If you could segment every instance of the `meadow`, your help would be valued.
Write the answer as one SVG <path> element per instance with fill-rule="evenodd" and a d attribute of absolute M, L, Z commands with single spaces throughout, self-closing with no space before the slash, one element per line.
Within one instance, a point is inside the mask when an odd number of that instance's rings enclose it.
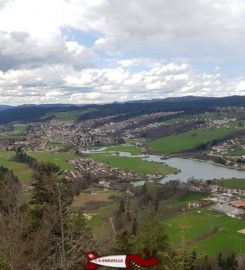
<path fill-rule="evenodd" d="M 75 207 L 84 207 L 88 205 L 89 203 L 90 205 L 94 204 L 95 206 L 100 204 L 101 203 L 109 203 L 111 200 L 111 196 L 117 196 L 119 193 L 115 191 L 111 190 L 98 189 L 94 188 L 90 188 L 83 191 L 77 196 L 74 196 L 74 198 L 72 206 Z"/>
<path fill-rule="evenodd" d="M 5 152 L 0 152 L 0 166 L 3 166 L 8 168 L 13 171 L 13 172 L 23 183 L 27 183 L 31 180 L 33 172 L 31 168 L 26 164 L 14 161 L 15 153 L 16 152 L 11 151 L 7 151 Z M 73 165 L 68 163 L 68 160 L 81 158 L 79 156 L 73 153 L 65 152 L 58 152 L 54 153 L 46 152 L 28 152 L 28 154 L 36 159 L 40 162 L 51 162 L 58 166 L 63 170 L 67 169 L 71 170 L 75 167 Z"/>
<path fill-rule="evenodd" d="M 21 182 L 25 183 L 29 183 L 32 177 L 33 171 L 26 164 L 13 161 L 15 154 L 16 153 L 8 151 L 6 152 L 0 152 L 0 166 L 3 166 L 8 168 L 13 171 L 14 174 L 19 178 Z"/>
<path fill-rule="evenodd" d="M 130 171 L 136 173 L 142 177 L 145 178 L 147 174 L 159 174 L 164 175 L 171 174 L 176 172 L 176 169 L 170 167 L 161 163 L 151 162 L 149 162 L 137 157 L 127 157 L 115 156 L 107 154 L 101 153 L 94 153 L 90 155 L 91 158 L 99 162 L 101 162 L 113 167 L 126 171 Z"/>
<path fill-rule="evenodd" d="M 241 254 L 245 252 L 245 234 L 239 233 L 240 230 L 244 229 L 244 221 L 239 220 L 215 213 L 206 209 L 198 211 L 193 211 L 181 214 L 171 218 L 163 220 L 162 223 L 166 232 L 170 238 L 170 240 L 177 248 L 183 239 L 189 239 L 186 243 L 187 247 L 194 248 L 204 254 L 214 257 L 221 251 L 233 251 L 237 254 Z"/>
<path fill-rule="evenodd" d="M 123 144 L 125 145 L 121 145 L 111 146 L 109 147 L 104 151 L 108 152 L 112 151 L 113 152 L 128 152 L 132 154 L 133 155 L 140 155 L 141 153 L 141 149 L 135 146 L 131 145 Z"/>
<path fill-rule="evenodd" d="M 0 130 L 0 139 L 5 139 L 10 137 L 14 137 L 18 136 L 25 135 L 26 131 L 26 126 L 24 125 L 16 125 L 12 128 L 14 129 L 10 131 L 2 132 Z"/>
<path fill-rule="evenodd" d="M 72 164 L 68 163 L 68 160 L 77 159 L 81 158 L 80 157 L 74 153 L 68 152 L 53 152 L 55 153 L 47 152 L 28 152 L 29 155 L 33 157 L 39 162 L 51 162 L 58 166 L 63 170 L 68 169 L 68 170 L 72 170 L 74 167 Z"/>
<path fill-rule="evenodd" d="M 218 129 L 197 129 L 186 132 L 176 135 L 164 137 L 153 141 L 148 144 L 155 153 L 164 154 L 168 154 L 181 152 L 193 149 L 198 146 L 212 141 L 212 140 L 225 138 L 224 137 L 227 135 L 235 131 L 233 130 L 235 129 L 221 128 Z"/>
<path fill-rule="evenodd" d="M 225 180 L 220 180 L 216 181 L 216 184 L 220 186 L 230 188 L 241 189 L 245 190 L 245 179 L 227 179 Z"/>

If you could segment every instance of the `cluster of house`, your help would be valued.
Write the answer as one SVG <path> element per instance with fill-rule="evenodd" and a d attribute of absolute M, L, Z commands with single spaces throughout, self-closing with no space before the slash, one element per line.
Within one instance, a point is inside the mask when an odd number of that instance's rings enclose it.
<path fill-rule="evenodd" d="M 61 151 L 68 146 L 74 147 L 79 150 L 83 150 L 85 148 L 96 146 L 117 144 L 121 137 L 135 137 L 135 132 L 139 127 L 144 129 L 151 128 L 163 119 L 173 115 L 181 113 L 182 112 L 159 112 L 157 113 L 147 114 L 130 118 L 126 120 L 121 120 L 115 119 L 115 116 L 103 117 L 98 118 L 75 123 L 71 121 L 69 121 L 54 119 L 47 121 L 32 123 L 28 124 L 27 134 L 15 138 L 7 139 L 2 143 L 0 141 L 0 148 L 2 151 L 6 150 L 12 150 L 20 146 L 27 151 Z"/>
<path fill-rule="evenodd" d="M 242 138 L 236 138 L 228 140 L 212 147 L 207 154 L 208 156 L 222 158 L 224 161 L 225 165 L 237 168 L 244 169 L 245 169 L 245 139 L 241 137 Z"/>
<path fill-rule="evenodd" d="M 224 214 L 230 217 L 245 220 L 245 191 L 240 189 L 223 188 L 216 185 L 207 185 L 206 188 L 200 183 L 199 189 L 197 184 L 193 185 L 189 184 L 187 189 L 197 192 L 209 193 L 209 196 L 189 203 L 188 206 L 190 208 L 202 208 L 210 205 L 210 210 Z M 183 190 L 183 184 L 182 187 Z"/>
<path fill-rule="evenodd" d="M 215 128 L 219 127 L 226 128 L 230 128 L 234 125 L 231 125 L 236 121 L 238 120 L 235 118 L 230 118 L 216 119 L 206 118 L 205 120 L 204 118 L 205 124 L 205 126 L 209 128 Z"/>
<path fill-rule="evenodd" d="M 111 187 L 116 187 L 117 189 L 120 187 L 120 183 L 127 183 L 134 180 L 138 180 L 140 178 L 139 177 L 136 173 L 123 171 L 119 169 L 115 168 L 113 168 L 107 165 L 93 160 L 88 158 L 81 158 L 83 159 L 74 160 L 70 160 L 69 163 L 73 164 L 75 168 L 73 169 L 75 170 L 69 171 L 69 173 L 71 178 L 78 178 L 85 175 L 89 175 L 90 178 L 99 179 L 99 184 L 102 187 L 106 188 Z"/>

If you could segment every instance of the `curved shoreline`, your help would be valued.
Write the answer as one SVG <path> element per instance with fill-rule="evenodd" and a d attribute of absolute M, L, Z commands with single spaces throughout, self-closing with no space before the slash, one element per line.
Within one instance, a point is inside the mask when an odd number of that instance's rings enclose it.
<path fill-rule="evenodd" d="M 245 173 L 245 169 L 240 168 L 236 168 L 232 166 L 225 165 L 218 163 L 215 162 L 209 159 L 207 160 L 201 159 L 190 157 L 182 156 L 178 155 L 168 156 L 162 156 L 161 154 L 161 159 L 164 160 L 172 158 L 181 158 L 189 160 L 193 160 L 202 162 L 211 164 L 225 168 L 230 169 L 241 171 L 244 171 Z M 156 155 L 158 154 L 154 154 L 152 155 Z"/>

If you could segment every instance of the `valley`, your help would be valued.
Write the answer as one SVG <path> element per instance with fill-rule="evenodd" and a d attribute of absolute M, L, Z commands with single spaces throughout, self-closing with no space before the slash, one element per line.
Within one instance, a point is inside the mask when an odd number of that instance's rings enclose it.
<path fill-rule="evenodd" d="M 243 206 L 237 208 L 233 202 L 240 201 L 245 203 L 245 121 L 245 106 L 213 106 L 206 103 L 204 107 L 199 106 L 197 111 L 183 110 L 187 106 L 182 103 L 162 109 L 163 111 L 153 112 L 149 104 L 141 113 L 134 108 L 129 114 L 113 108 L 112 112 L 102 112 L 98 116 L 98 110 L 70 110 L 55 112 L 47 112 L 48 117 L 38 121 L 14 121 L 0 127 L 0 165 L 9 168 L 22 184 L 24 203 L 30 200 L 33 187 L 33 175 L 36 169 L 36 164 L 51 163 L 59 167 L 61 175 L 72 182 L 73 200 L 70 211 L 76 213 L 82 213 L 87 223 L 92 229 L 93 235 L 99 246 L 105 246 L 109 249 L 113 249 L 117 242 L 117 237 L 126 232 L 137 238 L 137 232 L 146 217 L 153 213 L 159 217 L 161 226 L 168 236 L 174 248 L 178 249 L 184 243 L 190 249 L 194 248 L 199 252 L 213 258 L 221 251 L 234 252 L 239 255 L 245 254 L 245 234 L 238 232 L 244 229 L 245 210 Z M 221 213 L 215 210 L 218 204 L 228 208 Z M 17 157 L 17 151 L 21 151 L 21 161 Z M 238 208 L 236 216 L 232 213 Z"/>

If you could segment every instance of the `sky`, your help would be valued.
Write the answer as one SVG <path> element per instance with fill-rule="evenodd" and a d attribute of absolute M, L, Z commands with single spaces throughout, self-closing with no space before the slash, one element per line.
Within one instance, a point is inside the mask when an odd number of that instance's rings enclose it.
<path fill-rule="evenodd" d="M 143 100 L 192 95 L 197 96 L 216 96 L 245 95 L 245 0 L 55 0 L 0 0 L 0 104 L 17 105 L 21 104 L 62 103 L 79 104 L 121 102 L 129 100 Z"/>

